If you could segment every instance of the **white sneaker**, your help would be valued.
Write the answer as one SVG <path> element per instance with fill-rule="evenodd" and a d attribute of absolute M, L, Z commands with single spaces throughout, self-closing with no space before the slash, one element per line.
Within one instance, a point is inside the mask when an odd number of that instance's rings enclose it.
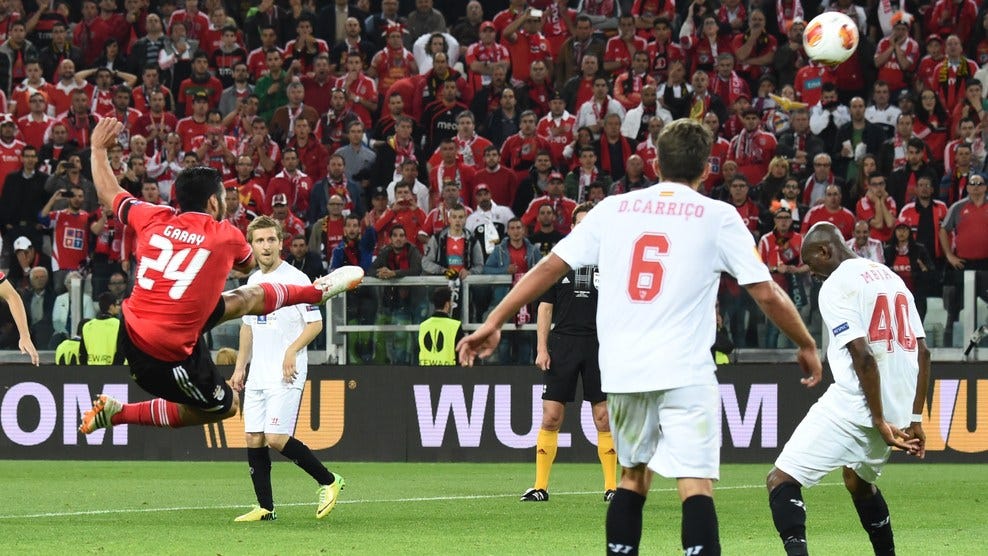
<path fill-rule="evenodd" d="M 352 265 L 338 268 L 329 274 L 319 278 L 313 282 L 313 286 L 323 291 L 323 302 L 346 291 L 352 290 L 359 286 L 364 276 L 364 271 L 361 267 Z"/>
<path fill-rule="evenodd" d="M 101 394 L 93 403 L 93 407 L 85 412 L 82 418 L 82 423 L 79 428 L 80 432 L 85 434 L 89 434 L 99 429 L 108 428 L 112 427 L 112 417 L 122 410 L 122 404 L 114 398 L 105 394 Z"/>

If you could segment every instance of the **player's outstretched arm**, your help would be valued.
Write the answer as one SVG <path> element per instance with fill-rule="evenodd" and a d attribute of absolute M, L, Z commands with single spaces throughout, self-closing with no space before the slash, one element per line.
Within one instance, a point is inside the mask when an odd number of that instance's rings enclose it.
<path fill-rule="evenodd" d="M 822 366 L 815 342 L 802 320 L 790 297 L 773 281 L 768 281 L 745 285 L 746 289 L 769 319 L 789 338 L 796 344 L 799 350 L 797 354 L 797 361 L 806 376 L 800 381 L 808 388 L 815 387 L 822 379 Z"/>
<path fill-rule="evenodd" d="M 493 353 L 500 339 L 500 328 L 504 322 L 517 313 L 521 307 L 535 300 L 571 269 L 563 260 L 552 253 L 544 258 L 513 286 L 507 295 L 494 309 L 480 328 L 457 343 L 457 350 L 461 366 L 472 366 L 476 357 L 486 357 Z"/>
<path fill-rule="evenodd" d="M 925 432 L 922 427 L 922 415 L 925 411 L 926 401 L 931 373 L 931 356 L 924 339 L 919 337 L 918 345 L 919 373 L 917 377 L 916 391 L 912 408 L 913 418 L 911 423 L 903 432 L 910 437 L 919 440 L 916 456 L 922 460 L 925 456 Z"/>
<path fill-rule="evenodd" d="M 6 302 L 12 315 L 20 337 L 18 346 L 22 354 L 29 355 L 33 365 L 39 366 L 39 356 L 31 340 L 29 327 L 25 308 L 22 299 L 15 289 L 8 280 L 3 280 L 0 284 L 0 298 Z"/>
<path fill-rule="evenodd" d="M 852 340 L 847 346 L 852 361 L 852 365 L 858 377 L 866 403 L 872 416 L 872 422 L 881 435 L 887 445 L 899 448 L 913 455 L 917 455 L 919 448 L 919 439 L 911 438 L 895 426 L 884 419 L 883 407 L 881 393 L 881 380 L 877 364 L 868 344 L 863 337 Z"/>
<path fill-rule="evenodd" d="M 112 171 L 108 158 L 107 149 L 118 143 L 118 137 L 124 126 L 113 117 L 101 119 L 94 128 L 91 137 L 91 169 L 94 183 L 100 203 L 105 207 L 113 209 L 113 199 L 120 193 L 125 191 L 119 184 Z"/>

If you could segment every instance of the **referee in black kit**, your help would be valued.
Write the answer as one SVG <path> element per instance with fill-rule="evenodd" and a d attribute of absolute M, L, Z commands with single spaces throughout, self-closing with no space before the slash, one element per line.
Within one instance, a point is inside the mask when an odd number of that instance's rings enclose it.
<path fill-rule="evenodd" d="M 598 271 L 595 265 L 571 271 L 545 293 L 538 303 L 536 366 L 543 372 L 543 415 L 537 441 L 535 485 L 523 494 L 521 501 L 543 502 L 549 499 L 548 487 L 551 468 L 557 452 L 559 430 L 563 420 L 566 403 L 574 401 L 578 377 L 582 376 L 583 398 L 592 404 L 594 422 L 598 432 L 598 454 L 604 474 L 604 501 L 609 501 L 616 489 L 616 454 L 609 425 L 605 394 L 601 390 L 596 319 L 598 296 Z M 574 210 L 573 217 L 575 227 L 592 208 L 593 204 L 583 203 Z M 552 322 L 556 326 L 549 332 Z"/>

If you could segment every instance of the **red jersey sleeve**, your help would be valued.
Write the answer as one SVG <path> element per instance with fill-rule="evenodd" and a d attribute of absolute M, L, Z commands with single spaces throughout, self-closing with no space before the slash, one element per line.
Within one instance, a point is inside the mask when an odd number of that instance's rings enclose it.
<path fill-rule="evenodd" d="M 144 228 L 153 216 L 164 212 L 175 214 L 175 209 L 166 205 L 156 205 L 144 202 L 135 198 L 129 193 L 125 192 L 121 192 L 114 198 L 113 205 L 113 210 L 120 222 L 135 229 L 135 231 L 139 231 Z"/>

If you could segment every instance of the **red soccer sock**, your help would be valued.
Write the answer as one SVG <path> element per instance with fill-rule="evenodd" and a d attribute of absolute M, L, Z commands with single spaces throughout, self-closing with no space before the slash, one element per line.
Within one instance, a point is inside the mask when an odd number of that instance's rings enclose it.
<path fill-rule="evenodd" d="M 178 404 L 159 398 L 144 402 L 124 404 L 119 412 L 111 418 L 112 425 L 125 424 L 132 424 L 149 426 L 177 428 L 183 426 L 181 422 Z"/>
<path fill-rule="evenodd" d="M 323 292 L 311 285 L 294 285 L 278 283 L 263 283 L 259 284 L 264 292 L 264 303 L 263 314 L 268 314 L 284 306 L 289 306 L 299 304 L 317 304 L 322 302 Z"/>

